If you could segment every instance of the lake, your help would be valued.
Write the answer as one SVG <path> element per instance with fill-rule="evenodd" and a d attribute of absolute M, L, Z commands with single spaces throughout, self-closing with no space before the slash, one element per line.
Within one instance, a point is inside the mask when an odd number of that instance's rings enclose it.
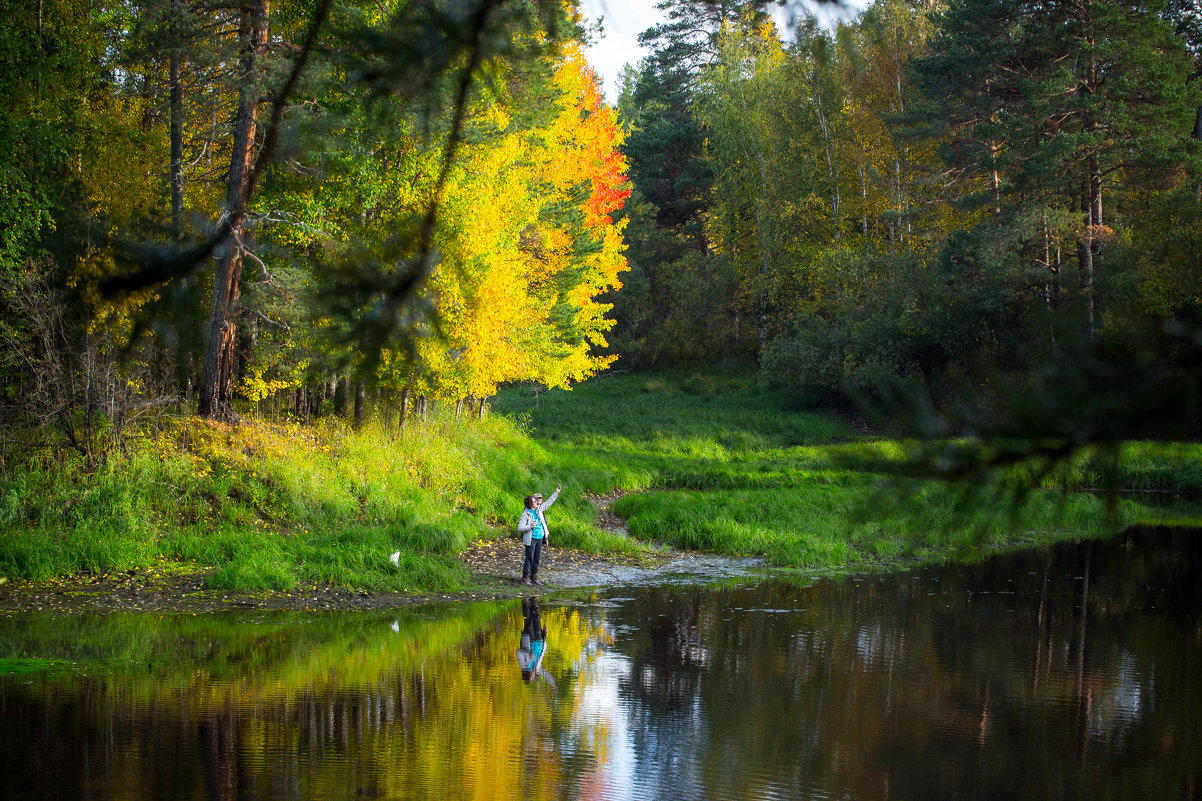
<path fill-rule="evenodd" d="M 0 621 L 0 714 L 0 795 L 5 799 L 1007 799 L 1197 799 L 1202 795 L 1202 538 L 1193 531 L 1148 529 L 1114 539 L 881 575 L 742 577 L 704 585 L 686 579 L 528 600 L 366 613 L 52 617 L 24 615 Z"/>

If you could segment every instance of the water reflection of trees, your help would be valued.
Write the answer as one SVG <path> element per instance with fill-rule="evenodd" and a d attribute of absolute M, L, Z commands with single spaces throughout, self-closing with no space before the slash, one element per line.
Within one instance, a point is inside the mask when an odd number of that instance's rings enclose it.
<path fill-rule="evenodd" d="M 782 582 L 712 590 L 654 589 L 581 613 L 568 606 L 543 609 L 549 644 L 544 664 L 557 684 L 523 683 L 514 652 L 524 620 L 517 604 L 467 607 L 445 618 L 385 619 L 354 615 L 307 621 L 175 621 L 154 631 L 146 619 L 70 620 L 0 626 L 0 648 L 75 660 L 84 674 L 1 679 L 0 788 L 6 798 L 66 798 L 553 797 L 726 798 L 793 797 L 1039 799 L 1184 798 L 1197 791 L 1202 694 L 1195 656 L 1202 645 L 1202 566 L 1191 535 L 1172 533 L 1156 548 L 1085 545 L 1035 556 L 1004 555 L 978 566 L 825 581 L 809 587 Z"/>
<path fill-rule="evenodd" d="M 1190 649 L 1199 646 L 1198 612 L 1202 607 L 1197 550 L 1185 534 L 1168 534 L 1182 549 L 1084 545 L 1037 555 L 1005 555 L 976 567 L 834 581 L 807 588 L 779 584 L 690 595 L 649 593 L 621 609 L 614 622 L 631 640 L 618 646 L 631 654 L 633 677 L 622 689 L 639 718 L 632 737 L 640 774 L 666 798 L 673 787 L 695 788 L 696 797 L 847 796 L 858 798 L 1169 798 L 1198 783 L 1197 723 L 1202 705 Z M 684 752 L 667 762 L 667 743 Z"/>
<path fill-rule="evenodd" d="M 195 645 L 208 656 L 174 670 L 155 669 L 147 651 L 117 645 L 119 652 L 137 657 L 137 664 L 101 677 L 40 675 L 32 686 L 0 680 L 5 720 L 0 742 L 6 756 L 0 778 L 5 798 L 173 798 L 454 797 L 463 799 L 525 796 L 552 797 L 586 766 L 581 760 L 560 760 L 554 745 L 572 722 L 572 695 L 523 683 L 512 652 L 521 623 L 521 612 L 495 606 L 441 619 L 414 619 L 391 628 L 389 620 L 348 615 L 299 627 L 229 623 L 225 631 L 162 626 L 161 637 Z M 597 633 L 576 613 L 560 609 L 543 615 L 556 643 L 543 663 L 569 686 L 586 643 Z M 82 647 L 95 655 L 122 638 L 109 630 Z M 276 658 L 256 659 L 257 645 Z"/>

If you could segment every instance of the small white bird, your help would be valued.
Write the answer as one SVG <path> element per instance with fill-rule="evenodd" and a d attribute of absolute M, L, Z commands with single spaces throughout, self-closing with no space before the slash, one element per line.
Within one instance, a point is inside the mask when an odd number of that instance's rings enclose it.
<path fill-rule="evenodd" d="M 395 565 L 399 565 L 399 561 L 400 553 L 399 549 L 390 555 L 390 561 Z"/>

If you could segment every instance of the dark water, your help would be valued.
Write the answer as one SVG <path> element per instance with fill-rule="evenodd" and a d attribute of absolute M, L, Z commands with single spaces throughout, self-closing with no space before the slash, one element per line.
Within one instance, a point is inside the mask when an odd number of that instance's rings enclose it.
<path fill-rule="evenodd" d="M 707 588 L 679 585 L 622 590 L 532 605 L 513 602 L 386 615 L 47 619 L 0 620 L 0 649 L 8 674 L 0 677 L 0 797 L 7 799 L 365 799 L 1202 799 L 1202 538 L 1191 532 L 1140 532 L 1114 543 L 1096 543 L 895 575 L 808 581 L 775 580 Z M 523 676 L 518 658 L 533 659 L 545 626 L 542 667 Z"/>

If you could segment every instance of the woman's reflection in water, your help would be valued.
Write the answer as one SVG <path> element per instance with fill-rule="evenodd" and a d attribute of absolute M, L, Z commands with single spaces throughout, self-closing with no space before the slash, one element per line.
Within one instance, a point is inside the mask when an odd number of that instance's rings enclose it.
<path fill-rule="evenodd" d="M 536 596 L 522 599 L 523 626 L 516 655 L 517 660 L 523 679 L 531 683 L 541 678 L 554 686 L 553 679 L 542 672 L 542 663 L 545 655 L 547 632 L 546 627 L 542 624 Z"/>

